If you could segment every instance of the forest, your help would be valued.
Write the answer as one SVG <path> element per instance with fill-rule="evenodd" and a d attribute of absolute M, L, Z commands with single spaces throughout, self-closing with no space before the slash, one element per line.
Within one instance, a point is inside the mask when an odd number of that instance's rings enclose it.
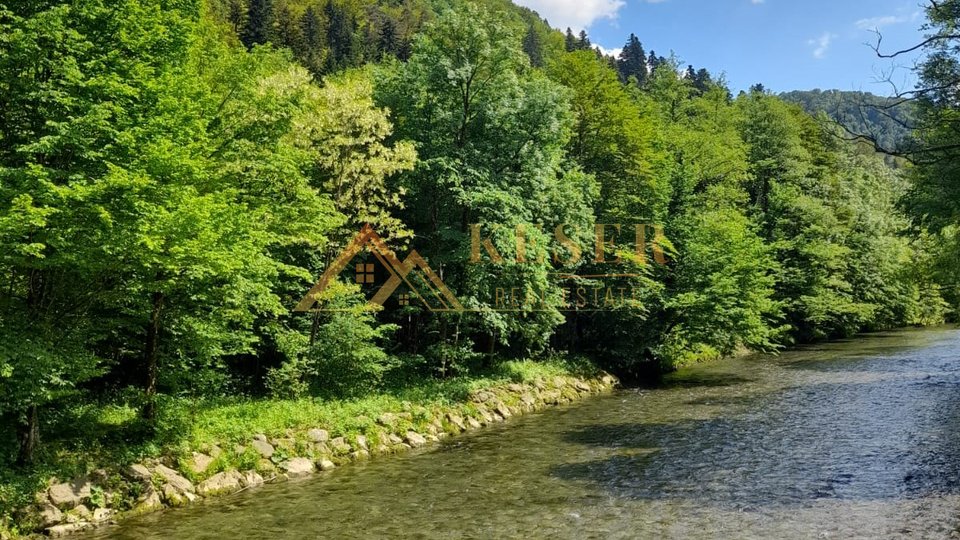
<path fill-rule="evenodd" d="M 345 402 L 414 387 L 484 376 L 508 362 L 582 358 L 632 383 L 646 383 L 677 366 L 748 351 L 774 352 L 795 344 L 846 337 L 861 332 L 950 321 L 960 304 L 956 110 L 958 65 L 952 40 L 933 40 L 921 74 L 928 89 L 911 97 L 913 151 L 892 161 L 864 136 L 853 141 L 848 130 L 758 86 L 734 95 L 722 77 L 649 50 L 631 33 L 619 57 L 603 56 L 584 33 L 555 31 L 535 13 L 504 0 L 24 0 L 0 4 L 0 362 L 0 505 L 16 506 L 46 473 L 123 448 L 121 460 L 159 454 L 175 443 L 193 411 L 224 406 Z M 303 314 L 292 309 L 366 224 L 400 255 L 417 250 L 466 308 L 460 312 L 438 312 L 393 298 L 381 308 L 368 304 L 369 289 L 346 272 L 315 300 L 323 309 Z M 574 256 L 571 239 L 588 246 L 597 224 L 655 224 L 665 260 L 658 264 L 651 249 L 635 249 L 633 234 L 606 237 L 596 256 Z M 632 290 L 629 300 L 605 310 L 566 309 L 564 289 L 599 286 Z M 497 310 L 492 289 L 537 290 L 537 309 Z M 484 224 L 481 235 L 503 258 L 471 265 L 472 224 Z M 957 24 L 952 10 L 929 8 L 931 31 Z M 107 423 L 116 428 L 96 441 L 83 438 L 84 426 Z"/>

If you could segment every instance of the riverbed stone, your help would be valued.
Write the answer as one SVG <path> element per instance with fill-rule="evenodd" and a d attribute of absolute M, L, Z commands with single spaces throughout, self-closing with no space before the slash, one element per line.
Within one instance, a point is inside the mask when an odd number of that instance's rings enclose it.
<path fill-rule="evenodd" d="M 160 490 L 163 500 L 170 506 L 181 506 L 189 502 L 183 494 L 184 492 L 178 489 L 169 483 L 166 483 L 161 486 Z"/>
<path fill-rule="evenodd" d="M 472 429 L 477 429 L 482 427 L 482 424 L 476 419 L 472 417 L 467 417 L 466 422 L 467 425 Z"/>
<path fill-rule="evenodd" d="M 329 431 L 322 429 L 311 429 L 306 433 L 310 440 L 316 443 L 323 443 L 327 442 L 330 438 Z"/>
<path fill-rule="evenodd" d="M 244 477 L 241 473 L 235 470 L 232 470 L 219 473 L 200 483 L 197 489 L 199 494 L 205 496 L 236 492 L 243 487 Z"/>
<path fill-rule="evenodd" d="M 123 475 L 130 479 L 145 482 L 151 480 L 152 474 L 146 466 L 141 464 L 133 464 L 123 469 Z"/>
<path fill-rule="evenodd" d="M 335 454 L 345 454 L 349 453 L 352 449 L 349 443 L 347 443 L 344 437 L 336 437 L 330 441 L 330 446 Z"/>
<path fill-rule="evenodd" d="M 454 413 L 447 413 L 447 420 L 459 431 L 466 431 L 466 426 L 462 417 Z"/>
<path fill-rule="evenodd" d="M 94 510 L 92 518 L 93 522 L 98 523 L 104 522 L 110 520 L 113 516 L 115 512 L 111 509 L 105 508 L 99 508 Z"/>
<path fill-rule="evenodd" d="M 92 486 L 88 479 L 84 478 L 79 478 L 71 482 L 52 485 L 48 490 L 48 496 L 50 500 L 54 505 L 63 510 L 68 510 L 73 508 L 89 499 Z"/>
<path fill-rule="evenodd" d="M 389 434 L 388 438 L 391 444 L 397 444 L 402 443 L 403 439 L 397 435 L 393 433 L 392 433 L 390 434 Z"/>
<path fill-rule="evenodd" d="M 146 483 L 145 488 L 140 497 L 137 504 L 134 509 L 134 513 L 148 513 L 163 507 L 161 496 L 152 483 Z"/>
<path fill-rule="evenodd" d="M 473 401 L 480 403 L 484 403 L 491 400 L 495 397 L 492 393 L 484 390 L 482 390 L 475 393 L 473 397 Z"/>
<path fill-rule="evenodd" d="M 285 462 L 280 466 L 290 478 L 295 478 L 307 476 L 313 473 L 314 469 L 314 464 L 308 458 L 296 457 Z"/>
<path fill-rule="evenodd" d="M 406 442 L 413 448 L 417 448 L 421 447 L 425 445 L 427 441 L 423 436 L 416 432 L 412 431 L 407 431 L 405 438 Z"/>
<path fill-rule="evenodd" d="M 367 450 L 360 449 L 350 453 L 349 456 L 351 460 L 356 461 L 364 460 L 369 458 L 370 454 Z"/>
<path fill-rule="evenodd" d="M 76 507 L 68 512 L 67 513 L 67 521 L 72 522 L 87 521 L 92 518 L 92 513 L 90 509 L 85 505 L 81 504 Z"/>
<path fill-rule="evenodd" d="M 46 529 L 46 534 L 53 538 L 57 538 L 67 536 L 92 527 L 92 524 L 88 522 L 77 522 L 75 523 L 68 523 L 54 526 Z"/>
<path fill-rule="evenodd" d="M 556 405 L 560 404 L 561 396 L 560 392 L 553 390 L 543 392 L 542 397 L 544 403 L 552 405 Z"/>
<path fill-rule="evenodd" d="M 478 412 L 483 422 L 483 423 L 487 424 L 491 423 L 495 421 L 495 419 L 491 413 L 484 407 L 478 407 Z"/>
<path fill-rule="evenodd" d="M 64 518 L 64 514 L 54 505 L 47 503 L 40 507 L 37 513 L 40 523 L 40 528 L 44 529 L 63 522 Z"/>
<path fill-rule="evenodd" d="M 189 462 L 189 468 L 193 474 L 198 475 L 205 473 L 214 461 L 213 457 L 201 453 L 193 452 Z"/>
<path fill-rule="evenodd" d="M 275 452 L 274 446 L 265 440 L 258 439 L 254 439 L 251 444 L 251 447 L 261 455 L 264 459 L 270 459 Z"/>
<path fill-rule="evenodd" d="M 176 471 L 161 464 L 155 467 L 155 472 L 162 476 L 165 481 L 176 489 L 181 492 L 195 492 L 194 485 Z"/>
<path fill-rule="evenodd" d="M 328 471 L 336 468 L 336 465 L 331 461 L 327 459 L 323 459 L 318 462 L 319 469 L 323 471 Z"/>
<path fill-rule="evenodd" d="M 362 435 L 357 435 L 356 440 L 357 445 L 359 450 L 365 451 L 369 451 L 368 440 L 366 436 Z"/>
<path fill-rule="evenodd" d="M 504 404 L 502 402 L 498 402 L 495 408 L 495 412 L 504 418 L 509 418 L 513 415 L 509 408 Z"/>
<path fill-rule="evenodd" d="M 248 471 L 244 473 L 243 472 L 241 482 L 244 488 L 256 487 L 264 484 L 264 478 L 260 474 L 255 471 Z"/>
<path fill-rule="evenodd" d="M 581 380 L 577 380 L 575 384 L 575 388 L 583 392 L 592 392 L 592 389 L 589 384 Z"/>

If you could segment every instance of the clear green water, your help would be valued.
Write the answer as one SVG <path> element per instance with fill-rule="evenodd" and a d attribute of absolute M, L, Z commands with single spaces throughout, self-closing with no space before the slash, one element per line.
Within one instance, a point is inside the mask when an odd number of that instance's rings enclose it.
<path fill-rule="evenodd" d="M 673 375 L 662 389 L 621 392 L 529 416 L 452 440 L 432 450 L 347 467 L 302 481 L 273 485 L 187 508 L 139 518 L 94 533 L 91 538 L 150 539 L 454 538 L 945 538 L 960 529 L 960 331 L 941 329 L 895 332 L 788 352 L 777 358 L 754 356 L 694 367 Z"/>

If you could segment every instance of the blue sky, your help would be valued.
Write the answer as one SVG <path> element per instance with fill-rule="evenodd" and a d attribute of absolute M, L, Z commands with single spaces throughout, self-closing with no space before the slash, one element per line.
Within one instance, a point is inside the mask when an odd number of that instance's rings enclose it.
<path fill-rule="evenodd" d="M 883 34 L 883 51 L 913 46 L 921 35 L 919 28 L 925 19 L 918 0 L 513 0 L 537 11 L 555 27 L 587 30 L 593 42 L 606 50 L 617 52 L 631 32 L 638 35 L 646 50 L 667 57 L 672 50 L 684 63 L 706 68 L 715 74 L 725 73 L 728 83 L 736 92 L 758 82 L 777 92 L 812 88 L 868 91 L 879 94 L 891 94 L 890 84 L 877 82 L 893 70 L 892 80 L 901 88 L 912 83 L 910 71 L 914 57 L 901 58 L 895 61 L 879 59 L 867 45 L 876 41 L 875 28 Z"/>

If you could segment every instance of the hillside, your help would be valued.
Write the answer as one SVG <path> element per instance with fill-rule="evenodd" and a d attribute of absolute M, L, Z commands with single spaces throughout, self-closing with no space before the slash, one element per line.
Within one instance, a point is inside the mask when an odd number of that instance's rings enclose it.
<path fill-rule="evenodd" d="M 864 135 L 876 141 L 882 149 L 891 150 L 902 148 L 910 136 L 915 119 L 910 103 L 901 103 L 896 99 L 877 96 L 867 92 L 814 89 L 807 91 L 793 91 L 780 94 L 781 99 L 801 105 L 808 113 L 815 114 L 822 112 L 844 125 L 853 134 Z"/>

